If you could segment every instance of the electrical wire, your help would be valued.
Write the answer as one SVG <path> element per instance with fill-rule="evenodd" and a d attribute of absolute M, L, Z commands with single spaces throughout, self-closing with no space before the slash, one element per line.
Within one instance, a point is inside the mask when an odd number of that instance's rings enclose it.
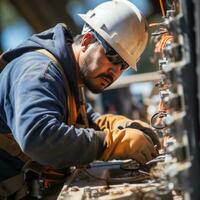
<path fill-rule="evenodd" d="M 165 17 L 165 12 L 163 4 L 163 1 L 161 0 L 159 0 L 160 4 L 161 12 L 162 12 L 162 16 Z"/>

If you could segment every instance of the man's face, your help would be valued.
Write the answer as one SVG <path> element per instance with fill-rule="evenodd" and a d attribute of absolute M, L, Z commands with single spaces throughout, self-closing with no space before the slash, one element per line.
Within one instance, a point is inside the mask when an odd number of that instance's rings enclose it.
<path fill-rule="evenodd" d="M 104 48 L 103 47 L 100 43 L 96 42 L 91 42 L 92 40 L 87 44 L 89 45 L 84 46 L 84 51 L 82 51 L 81 56 L 79 63 L 81 75 L 81 77 L 84 83 L 87 87 L 88 89 L 95 93 L 99 93 L 101 92 L 110 85 L 120 76 L 123 71 L 121 70 L 121 66 L 120 64 L 116 65 L 112 64 L 108 59 L 105 54 Z"/>

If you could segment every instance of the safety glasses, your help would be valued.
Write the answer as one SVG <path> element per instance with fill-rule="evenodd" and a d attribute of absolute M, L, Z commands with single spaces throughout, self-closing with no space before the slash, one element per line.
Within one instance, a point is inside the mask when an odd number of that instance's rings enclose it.
<path fill-rule="evenodd" d="M 108 59 L 112 64 L 116 65 L 120 64 L 121 66 L 121 70 L 126 70 L 130 67 L 129 66 L 116 51 L 101 37 L 98 33 L 93 30 L 91 31 L 97 40 L 97 41 L 101 43 L 105 51 L 105 54 Z"/>

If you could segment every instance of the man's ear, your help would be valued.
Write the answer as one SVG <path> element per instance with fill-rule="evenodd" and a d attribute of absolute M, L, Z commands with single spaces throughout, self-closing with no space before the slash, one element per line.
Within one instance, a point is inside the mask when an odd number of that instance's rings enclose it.
<path fill-rule="evenodd" d="M 83 52 L 85 52 L 89 46 L 94 40 L 94 37 L 92 33 L 90 32 L 88 32 L 84 34 L 82 38 L 81 44 L 81 48 Z"/>

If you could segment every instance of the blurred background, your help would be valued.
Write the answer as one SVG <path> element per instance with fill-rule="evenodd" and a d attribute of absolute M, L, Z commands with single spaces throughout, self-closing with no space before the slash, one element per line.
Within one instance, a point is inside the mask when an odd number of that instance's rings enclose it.
<path fill-rule="evenodd" d="M 70 28 L 73 34 L 75 35 L 80 32 L 83 25 L 83 22 L 77 14 L 80 13 L 84 13 L 101 3 L 105 0 L 23 0 L 0 0 L 0 53 L 10 48 L 14 48 L 19 44 L 30 36 L 35 33 L 41 32 L 61 22 L 67 24 Z M 88 91 L 87 96 L 95 108 L 96 111 L 103 113 L 107 113 L 122 114 L 134 119 L 141 119 L 145 121 L 149 121 L 150 116 L 154 114 L 156 111 L 159 100 L 158 92 L 154 86 L 157 79 L 159 79 L 158 71 L 158 67 L 152 64 L 153 49 L 150 38 L 148 44 L 138 64 L 138 71 L 136 72 L 132 70 L 125 71 L 121 77 L 114 86 L 111 87 L 100 95 L 94 95 Z M 132 2 L 140 9 L 147 18 L 149 23 L 161 21 L 162 17 L 160 11 L 159 0 L 129 0 Z M 149 29 L 150 35 L 153 30 Z"/>

